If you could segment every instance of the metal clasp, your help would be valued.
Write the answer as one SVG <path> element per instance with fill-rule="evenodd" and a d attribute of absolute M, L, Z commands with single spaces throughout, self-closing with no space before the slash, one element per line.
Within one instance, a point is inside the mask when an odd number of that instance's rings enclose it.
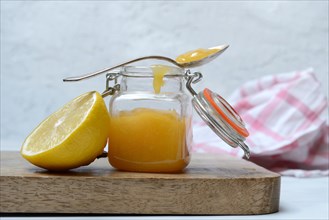
<path fill-rule="evenodd" d="M 186 81 L 186 86 L 188 90 L 192 95 L 193 97 L 196 96 L 197 96 L 197 94 L 194 89 L 193 89 L 191 85 L 192 83 L 195 84 L 202 80 L 203 76 L 201 72 L 194 72 L 192 73 L 189 69 L 187 70 L 186 70 L 185 74 L 185 78 L 187 82 Z"/>
<path fill-rule="evenodd" d="M 115 72 L 111 73 L 107 73 L 106 76 L 106 88 L 102 94 L 103 99 L 104 98 L 110 95 L 114 95 L 116 92 L 120 91 L 120 84 L 117 83 L 117 80 L 120 75 L 120 72 Z M 110 85 L 110 81 L 113 81 L 114 79 L 114 85 L 112 88 Z"/>

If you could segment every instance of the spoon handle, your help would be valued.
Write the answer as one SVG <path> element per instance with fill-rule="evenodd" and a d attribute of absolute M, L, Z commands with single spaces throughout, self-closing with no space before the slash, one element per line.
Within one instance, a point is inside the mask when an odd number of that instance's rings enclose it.
<path fill-rule="evenodd" d="M 128 61 L 112 67 L 103 69 L 98 71 L 94 72 L 79 76 L 71 77 L 69 77 L 62 80 L 65 82 L 71 82 L 83 80 L 89 78 L 105 73 L 109 71 L 126 65 L 129 64 L 143 60 L 149 59 L 153 59 L 164 60 L 169 62 L 177 66 L 181 67 L 183 67 L 174 60 L 170 58 L 162 56 L 145 56 L 143 57 L 142 57 Z"/>

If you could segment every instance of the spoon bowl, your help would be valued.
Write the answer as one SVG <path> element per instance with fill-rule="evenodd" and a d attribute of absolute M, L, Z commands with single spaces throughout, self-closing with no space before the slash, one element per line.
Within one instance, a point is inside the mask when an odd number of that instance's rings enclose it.
<path fill-rule="evenodd" d="M 193 61 L 186 62 L 182 63 L 177 63 L 181 66 L 187 68 L 191 68 L 199 66 L 206 64 L 210 62 L 216 58 L 226 50 L 229 46 L 230 45 L 221 45 L 213 47 L 207 49 L 215 52 L 213 52 L 206 56 L 200 59 Z M 197 51 L 196 49 L 195 51 Z"/>

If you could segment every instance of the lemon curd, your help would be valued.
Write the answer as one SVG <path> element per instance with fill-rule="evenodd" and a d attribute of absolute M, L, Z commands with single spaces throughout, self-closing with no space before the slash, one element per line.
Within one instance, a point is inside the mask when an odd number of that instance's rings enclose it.
<path fill-rule="evenodd" d="M 175 109 L 172 105 L 174 100 L 170 99 L 170 101 L 158 101 L 156 105 L 148 107 L 141 105 L 129 110 L 121 110 L 111 116 L 109 139 L 109 143 L 108 158 L 111 165 L 119 170 L 141 172 L 150 172 L 173 173 L 182 171 L 188 164 L 190 160 L 190 156 L 189 152 L 192 140 L 191 117 L 189 114 L 185 113 L 187 104 L 184 102 L 180 103 L 180 109 Z M 158 95 L 163 98 L 167 94 L 160 90 L 165 84 L 164 79 L 165 75 L 169 72 L 171 67 L 159 65 L 150 67 L 153 74 L 152 86 L 154 99 L 157 99 Z M 119 100 L 121 96 L 131 97 L 131 94 L 126 94 L 124 93 L 113 99 Z M 175 83 L 180 80 L 168 78 L 165 83 L 171 80 Z M 165 108 L 159 109 L 159 105 L 165 104 L 169 106 Z M 184 97 L 176 100 L 177 104 Z M 138 102 L 138 100 L 130 100 L 130 102 Z M 145 97 L 151 94 L 147 91 Z M 116 108 L 116 104 L 114 100 L 114 108 Z M 138 91 L 139 96 L 142 91 Z"/>
<path fill-rule="evenodd" d="M 190 51 L 188 52 L 178 56 L 175 60 L 176 60 L 176 62 L 181 64 L 190 62 L 202 60 L 202 59 L 207 57 L 218 52 L 221 49 L 207 49 L 201 48 L 196 50 Z"/>
<path fill-rule="evenodd" d="M 169 66 L 161 65 L 154 65 L 150 67 L 152 68 L 154 77 L 153 82 L 153 88 L 155 93 L 158 94 L 160 93 L 161 88 L 164 84 L 164 75 L 168 72 L 170 67 Z"/>
<path fill-rule="evenodd" d="M 121 170 L 145 172 L 178 172 L 185 168 L 189 162 L 190 158 L 186 138 L 186 131 L 189 130 L 190 123 L 184 118 L 181 119 L 175 111 L 165 111 L 142 108 L 138 108 L 131 111 L 122 112 L 117 116 L 112 118 L 110 126 L 109 154 L 109 160 L 111 165 Z"/>

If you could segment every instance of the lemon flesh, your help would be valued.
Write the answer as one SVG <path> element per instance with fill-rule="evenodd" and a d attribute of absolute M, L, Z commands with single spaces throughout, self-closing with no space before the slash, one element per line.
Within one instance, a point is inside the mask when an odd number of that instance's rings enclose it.
<path fill-rule="evenodd" d="M 37 166 L 50 170 L 69 170 L 81 166 L 90 164 L 98 156 L 102 153 L 107 141 L 109 133 L 110 117 L 103 99 L 98 92 L 89 92 L 80 96 L 69 102 L 42 122 L 25 140 L 21 148 L 21 155 L 28 161 Z"/>

